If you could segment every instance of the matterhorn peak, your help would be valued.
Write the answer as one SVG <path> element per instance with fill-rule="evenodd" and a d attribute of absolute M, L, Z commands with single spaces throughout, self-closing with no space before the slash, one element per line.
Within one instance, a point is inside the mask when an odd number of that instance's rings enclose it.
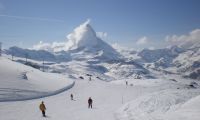
<path fill-rule="evenodd" d="M 99 38 L 97 37 L 96 33 L 90 24 L 90 20 L 88 20 L 76 28 L 75 27 L 74 31 L 67 36 L 68 41 L 67 41 L 66 45 L 67 51 L 72 52 L 71 57 L 72 55 L 72 58 L 77 58 L 79 59 L 80 56 L 83 60 L 82 56 L 87 56 L 87 60 L 89 56 L 94 59 L 109 60 L 117 59 L 119 58 L 119 54 L 108 44 Z M 75 52 L 75 56 L 73 57 L 73 55 Z M 80 55 L 78 58 L 78 55 L 79 53 Z"/>
<path fill-rule="evenodd" d="M 98 44 L 98 42 L 99 38 L 96 36 L 96 32 L 93 29 L 90 24 L 90 20 L 88 20 L 82 24 L 76 28 L 75 27 L 74 31 L 67 36 L 68 41 L 67 44 L 68 50 L 71 50 L 76 49 L 82 47 L 92 47 Z"/>

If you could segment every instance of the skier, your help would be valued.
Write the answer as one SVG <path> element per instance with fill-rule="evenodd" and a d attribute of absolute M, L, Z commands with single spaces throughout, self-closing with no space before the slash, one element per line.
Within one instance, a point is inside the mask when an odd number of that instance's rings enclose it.
<path fill-rule="evenodd" d="M 126 87 L 128 85 L 128 81 L 126 81 Z"/>
<path fill-rule="evenodd" d="M 71 100 L 75 100 L 73 98 L 73 94 L 70 95 L 71 99 Z"/>
<path fill-rule="evenodd" d="M 46 108 L 43 101 L 42 101 L 39 107 L 42 112 L 43 117 L 46 117 L 45 112 Z"/>
<path fill-rule="evenodd" d="M 91 97 L 89 97 L 88 102 L 88 108 L 92 108 L 92 107 L 93 99 L 92 101 Z"/>

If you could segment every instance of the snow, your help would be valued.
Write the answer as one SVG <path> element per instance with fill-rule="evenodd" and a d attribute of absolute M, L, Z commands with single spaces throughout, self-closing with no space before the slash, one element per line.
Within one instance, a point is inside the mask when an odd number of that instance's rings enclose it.
<path fill-rule="evenodd" d="M 174 111 L 169 111 L 168 114 L 164 115 L 166 116 L 166 120 L 176 119 L 177 120 L 179 119 L 184 120 L 199 120 L 200 116 L 200 108 L 199 110 L 200 106 L 199 104 L 200 102 L 200 96 L 196 96 L 198 97 L 193 98 L 185 103 L 178 109 Z"/>
<path fill-rule="evenodd" d="M 199 101 L 199 99 L 194 99 L 195 96 L 200 95 L 200 89 L 190 89 L 183 87 L 187 84 L 167 80 L 153 79 L 149 80 L 145 79 L 140 80 L 138 79 L 128 79 L 129 85 L 133 83 L 133 86 L 126 86 L 124 80 L 113 81 L 111 82 L 106 82 L 93 78 L 92 81 L 84 80 L 78 80 L 77 78 L 75 85 L 70 89 L 61 93 L 56 95 L 43 98 L 26 101 L 10 102 L 0 102 L 0 113 L 1 119 L 5 120 L 9 120 L 13 119 L 18 120 L 41 120 L 43 119 L 38 107 L 41 101 L 44 101 L 47 108 L 47 119 L 56 119 L 63 120 L 67 119 L 74 120 L 86 120 L 90 119 L 101 120 L 129 120 L 133 119 L 148 120 L 154 120 L 158 119 L 165 120 L 165 115 L 174 113 L 169 112 L 181 107 L 185 109 L 189 109 L 193 110 L 193 107 L 197 109 L 196 113 L 192 111 L 187 114 L 196 114 L 197 119 L 199 117 L 197 113 L 199 110 L 198 106 L 195 106 Z M 91 96 L 94 102 L 93 109 L 87 109 L 87 99 Z M 74 101 L 70 101 L 70 96 L 71 92 L 74 96 Z M 180 117 L 175 115 L 174 117 Z M 170 120 L 176 120 L 175 118 Z M 176 89 L 179 87 L 181 89 Z M 191 109 L 190 106 L 193 106 Z"/>
<path fill-rule="evenodd" d="M 73 79 L 69 78 L 66 76 L 56 74 L 52 73 L 45 73 L 38 70 L 19 63 L 14 62 L 5 58 L 1 57 L 0 60 L 0 77 L 1 75 L 0 84 L 0 94 L 0 101 L 8 101 L 25 100 L 53 95 L 53 94 L 57 94 L 73 86 Z"/>
<path fill-rule="evenodd" d="M 120 109 L 118 112 L 117 116 L 116 116 L 118 120 L 128 120 L 132 119 L 137 120 L 150 120 L 165 119 L 165 117 L 163 117 L 167 111 L 168 111 L 174 107 L 176 107 L 181 104 L 182 104 L 191 98 L 195 96 L 200 94 L 200 91 L 198 90 L 187 90 L 183 89 L 185 90 L 164 90 L 143 96 L 133 101 L 128 103 L 121 108 Z M 175 119 L 174 119 L 172 120 L 177 120 Z"/>
<path fill-rule="evenodd" d="M 75 86 L 71 89 L 58 95 L 41 99 L 39 99 L 28 101 L 14 102 L 10 103 L 6 102 L 0 103 L 1 110 L 0 111 L 0 116 L 5 120 L 15 119 L 18 120 L 28 119 L 33 120 L 38 120 L 43 119 L 40 112 L 38 108 L 39 103 L 43 100 L 45 103 L 47 107 L 47 115 L 49 119 L 60 119 L 58 120 L 72 119 L 76 120 L 80 119 L 84 120 L 93 119 L 99 120 L 103 119 L 108 120 L 114 120 L 113 116 L 113 112 L 120 106 L 122 105 L 121 96 L 118 91 L 122 91 L 126 89 L 126 87 L 124 86 L 111 86 L 109 83 L 96 80 L 90 81 L 92 82 L 77 80 Z M 87 108 L 87 100 L 90 96 L 94 100 L 93 109 L 91 109 L 91 110 Z M 70 98 L 70 94 L 73 92 L 75 101 L 71 101 Z M 140 94 L 138 93 L 133 93 L 129 92 L 126 94 L 132 94 L 134 99 L 135 95 L 133 94 Z M 129 88 L 132 89 L 136 89 L 134 88 Z M 141 91 L 143 91 L 142 88 Z"/>
<path fill-rule="evenodd" d="M 172 77 L 178 81 L 174 81 L 170 79 L 139 79 L 126 79 L 126 80 L 131 87 L 141 87 L 147 89 L 149 89 L 149 92 L 145 94 L 141 92 L 140 92 L 142 95 L 133 100 L 130 101 L 126 103 L 126 104 L 116 111 L 115 116 L 116 120 L 133 120 L 131 119 L 138 120 L 166 120 L 167 116 L 171 120 L 177 120 L 181 118 L 182 114 L 183 113 L 177 114 L 173 114 L 175 113 L 177 109 L 181 110 L 185 104 L 189 104 L 187 102 L 193 99 L 200 94 L 200 90 L 198 89 L 193 88 L 189 86 L 188 80 L 181 80 L 177 77 Z M 110 83 L 119 85 L 121 84 L 125 85 L 125 82 L 121 80 L 116 80 L 118 81 L 113 81 Z M 197 115 L 195 117 L 199 119 L 200 117 L 197 113 L 192 111 L 190 113 L 186 114 L 185 118 L 189 118 L 190 114 L 195 114 Z M 192 105 L 188 105 L 188 109 L 192 110 L 193 109 Z M 196 111 L 200 110 L 197 105 L 196 110 Z M 193 104 L 193 105 L 198 104 L 197 102 Z M 170 118 L 169 116 L 173 116 L 171 115 L 175 115 L 174 116 Z M 190 117 L 191 120 L 194 117 Z"/>
<path fill-rule="evenodd" d="M 4 93 L 4 91 L 0 91 L 1 99 L 5 101 L 0 103 L 0 115 L 2 120 L 39 120 L 43 119 L 38 107 L 41 101 L 44 101 L 47 108 L 47 119 L 56 119 L 63 120 L 67 119 L 74 120 L 86 120 L 90 119 L 99 120 L 129 120 L 133 119 L 146 120 L 157 120 L 155 119 L 166 120 L 168 114 L 175 119 L 182 116 L 178 114 L 173 114 L 173 111 L 180 113 L 181 108 L 193 110 L 193 108 L 199 99 L 195 100 L 194 97 L 200 95 L 200 88 L 191 88 L 188 81 L 181 80 L 172 76 L 170 77 L 177 79 L 177 81 L 163 78 L 161 79 L 132 79 L 134 78 L 126 79 L 120 79 L 110 82 L 106 82 L 96 78 L 98 71 L 90 71 L 85 68 L 78 68 L 89 65 L 84 62 L 80 64 L 80 62 L 74 63 L 75 61 L 67 64 L 72 65 L 70 69 L 77 70 L 65 73 L 65 75 L 58 74 L 46 73 L 40 71 L 22 64 L 11 61 L 6 58 L 2 57 L 0 63 L 0 67 L 5 69 L 1 69 L 1 78 L 5 78 L 6 81 L 1 79 L 1 88 L 8 87 L 6 88 L 24 89 L 17 92 L 23 100 L 22 101 L 14 95 L 9 93 Z M 44 98 L 31 99 L 36 96 L 32 93 L 27 94 L 25 90 L 33 90 L 41 92 Z M 93 102 L 93 109 L 87 109 L 87 99 L 92 96 Z M 17 76 L 24 71 L 28 71 L 27 75 L 28 79 L 23 79 Z M 188 116 L 195 114 L 195 119 L 200 117 L 196 114 L 200 108 L 195 107 L 196 111 L 188 113 Z M 82 73 L 87 73 L 92 75 L 92 81 L 90 81 L 86 74 L 81 74 Z M 71 92 L 74 96 L 74 101 L 69 100 Z M 81 75 L 84 77 L 84 80 L 77 78 Z M 102 75 L 101 79 L 107 79 L 107 77 Z M 128 81 L 128 86 L 125 85 L 125 80 Z M 6 95 L 10 95 L 10 99 L 6 98 Z M 28 95 L 29 100 L 24 99 Z M 75 84 L 72 83 L 75 79 Z M 56 91 L 61 90 L 60 93 Z M 65 65 L 63 63 L 59 65 Z M 36 95 L 41 95 L 37 93 Z M 12 100 L 12 102 L 8 101 Z"/>

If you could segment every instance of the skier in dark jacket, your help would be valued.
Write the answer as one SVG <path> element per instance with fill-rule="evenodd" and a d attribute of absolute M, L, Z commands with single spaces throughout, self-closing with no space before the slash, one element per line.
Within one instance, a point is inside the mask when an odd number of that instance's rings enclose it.
<path fill-rule="evenodd" d="M 71 100 L 75 100 L 73 98 L 73 94 L 70 95 L 71 99 Z"/>
<path fill-rule="evenodd" d="M 126 86 L 128 86 L 128 81 L 126 81 Z"/>
<path fill-rule="evenodd" d="M 93 99 L 92 101 L 91 97 L 89 97 L 88 102 L 88 108 L 92 108 L 92 107 Z"/>

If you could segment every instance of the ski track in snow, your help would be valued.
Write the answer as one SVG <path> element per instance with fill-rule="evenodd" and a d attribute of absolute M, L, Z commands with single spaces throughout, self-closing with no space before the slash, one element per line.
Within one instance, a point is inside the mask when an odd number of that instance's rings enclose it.
<path fill-rule="evenodd" d="M 0 102 L 6 102 L 11 101 L 9 102 L 14 101 L 14 102 L 17 101 L 23 101 L 37 99 L 51 96 L 56 95 L 65 91 L 71 88 L 75 85 L 75 82 L 72 82 L 72 83 L 65 87 L 55 91 L 51 92 L 42 92 L 30 90 L 18 89 L 2 88 L 0 88 L 1 93 L 0 95 L 3 95 L 4 97 L 5 98 L 0 99 Z M 27 94 L 29 94 L 27 93 L 31 94 L 31 98 L 30 96 L 24 96 Z M 3 90 L 6 93 L 2 93 Z M 8 97 L 5 97 L 6 95 Z M 14 97 L 15 96 L 17 97 Z"/>

